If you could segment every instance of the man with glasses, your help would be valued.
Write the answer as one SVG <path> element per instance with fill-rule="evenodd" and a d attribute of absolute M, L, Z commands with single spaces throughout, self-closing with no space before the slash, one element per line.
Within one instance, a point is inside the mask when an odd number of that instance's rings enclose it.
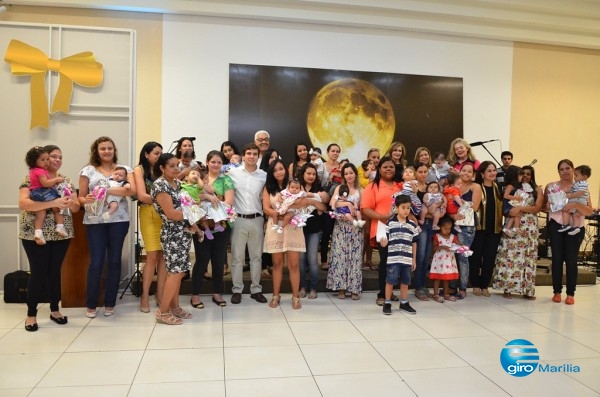
<path fill-rule="evenodd" d="M 255 145 L 259 148 L 259 152 L 258 163 L 256 163 L 260 165 L 264 154 L 270 147 L 270 134 L 265 130 L 260 130 L 255 133 L 254 140 Z"/>

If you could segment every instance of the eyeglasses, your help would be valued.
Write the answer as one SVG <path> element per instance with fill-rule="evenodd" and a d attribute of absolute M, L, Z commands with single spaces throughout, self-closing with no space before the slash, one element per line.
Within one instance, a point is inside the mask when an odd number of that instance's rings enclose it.
<path fill-rule="evenodd" d="M 270 139 L 268 138 L 257 138 L 256 140 L 259 142 L 269 142 Z"/>

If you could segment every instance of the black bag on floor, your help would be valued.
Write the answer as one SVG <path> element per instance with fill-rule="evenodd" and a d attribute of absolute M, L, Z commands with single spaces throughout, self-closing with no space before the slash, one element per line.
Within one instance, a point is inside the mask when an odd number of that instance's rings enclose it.
<path fill-rule="evenodd" d="M 4 278 L 4 303 L 25 303 L 27 298 L 28 282 L 29 276 L 30 278 L 30 273 L 22 270 L 19 270 L 6 274 Z"/>

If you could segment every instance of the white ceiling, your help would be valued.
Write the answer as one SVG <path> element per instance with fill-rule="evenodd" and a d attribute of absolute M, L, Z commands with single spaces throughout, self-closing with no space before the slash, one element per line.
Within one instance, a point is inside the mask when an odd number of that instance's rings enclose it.
<path fill-rule="evenodd" d="M 600 0 L 373 0 L 157 0 L 3 0 L 13 5 L 64 7 L 174 14 L 198 15 L 211 17 L 236 18 L 328 25 L 358 28 L 403 31 L 536 43 L 600 49 Z"/>

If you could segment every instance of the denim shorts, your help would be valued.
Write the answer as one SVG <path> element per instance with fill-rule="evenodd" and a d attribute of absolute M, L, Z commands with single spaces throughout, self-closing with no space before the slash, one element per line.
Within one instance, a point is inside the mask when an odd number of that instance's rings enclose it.
<path fill-rule="evenodd" d="M 405 285 L 410 285 L 411 279 L 411 265 L 392 264 L 388 264 L 387 266 L 386 283 L 394 285 L 402 284 Z"/>
<path fill-rule="evenodd" d="M 34 201 L 39 201 L 44 202 L 51 201 L 57 198 L 61 198 L 57 191 L 52 188 L 38 188 L 30 191 L 30 199 Z"/>

